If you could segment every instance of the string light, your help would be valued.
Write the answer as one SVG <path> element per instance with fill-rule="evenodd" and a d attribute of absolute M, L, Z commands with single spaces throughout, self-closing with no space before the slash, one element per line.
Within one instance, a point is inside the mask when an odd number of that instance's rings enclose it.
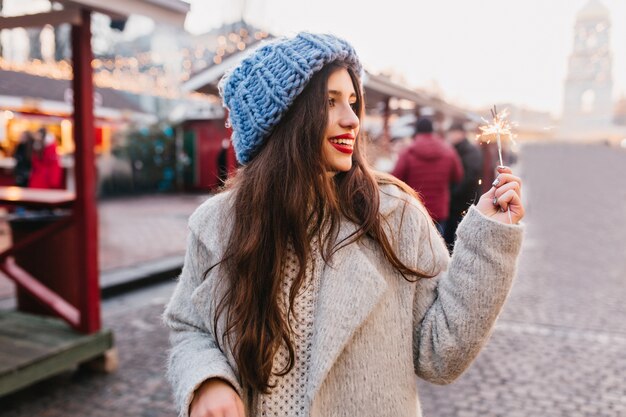
<path fill-rule="evenodd" d="M 197 99 L 201 96 L 206 102 L 207 96 L 197 93 L 181 93 L 180 83 L 190 79 L 192 72 L 206 67 L 209 61 L 213 64 L 221 64 L 227 54 L 245 50 L 250 44 L 268 37 L 268 33 L 261 31 L 250 32 L 245 28 L 241 28 L 235 31 L 218 36 L 216 50 L 210 50 L 204 44 L 193 48 L 182 48 L 181 53 L 182 58 L 179 70 L 175 72 L 176 76 L 167 72 L 160 61 L 162 57 L 150 51 L 138 53 L 131 57 L 118 56 L 114 57 L 100 57 L 93 59 L 91 63 L 94 74 L 94 84 L 99 87 L 125 91 L 137 94 L 153 95 L 176 99 L 193 97 Z M 46 62 L 39 60 L 33 60 L 21 63 L 9 61 L 0 57 L 0 69 L 60 80 L 71 80 L 73 76 L 72 66 L 69 61 Z"/>

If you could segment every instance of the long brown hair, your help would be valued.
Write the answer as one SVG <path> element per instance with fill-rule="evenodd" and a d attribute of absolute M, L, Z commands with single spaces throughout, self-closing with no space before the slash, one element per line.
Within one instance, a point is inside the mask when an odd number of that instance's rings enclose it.
<path fill-rule="evenodd" d="M 226 326 L 221 342 L 231 343 L 242 384 L 252 390 L 264 393 L 269 392 L 273 357 L 283 342 L 289 353 L 288 365 L 277 375 L 285 375 L 294 367 L 295 356 L 289 318 L 295 314 L 293 310 L 294 300 L 304 281 L 307 261 L 311 255 L 313 241 L 320 242 L 320 254 L 327 262 L 335 251 L 366 236 L 378 243 L 388 261 L 408 280 L 433 276 L 405 266 L 396 255 L 381 225 L 378 181 L 397 184 L 406 189 L 400 182 L 390 177 L 377 176 L 367 165 L 362 150 L 362 138 L 356 137 L 352 169 L 332 176 L 326 175 L 326 162 L 323 158 L 322 148 L 328 116 L 328 101 L 327 82 L 330 75 L 339 68 L 347 68 L 357 96 L 357 116 L 361 119 L 363 111 L 363 96 L 357 76 L 352 69 L 336 61 L 324 67 L 314 76 L 271 133 L 263 146 L 247 165 L 242 167 L 226 188 L 234 189 L 233 228 L 221 263 L 226 281 L 223 297 L 217 301 L 214 328 L 216 336 L 218 319 L 224 313 Z M 299 271 L 290 290 L 289 308 L 285 317 L 279 296 L 284 262 L 288 250 L 293 250 L 299 265 Z M 359 229 L 342 241 L 336 241 L 342 216 L 356 224 Z"/>

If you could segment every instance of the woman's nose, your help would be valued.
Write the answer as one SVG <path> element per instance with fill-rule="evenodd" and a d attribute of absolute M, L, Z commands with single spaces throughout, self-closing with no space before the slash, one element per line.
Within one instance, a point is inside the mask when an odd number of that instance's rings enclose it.
<path fill-rule="evenodd" d="M 342 114 L 340 121 L 340 125 L 345 128 L 355 129 L 359 127 L 359 119 L 355 113 L 351 106 L 347 106 L 347 107 Z"/>

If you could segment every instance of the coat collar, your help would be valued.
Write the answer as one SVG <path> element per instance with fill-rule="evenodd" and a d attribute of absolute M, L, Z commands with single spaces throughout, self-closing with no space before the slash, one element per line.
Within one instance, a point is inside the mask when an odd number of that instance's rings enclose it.
<path fill-rule="evenodd" d="M 315 316 L 315 329 L 313 339 L 309 378 L 307 388 L 307 398 L 311 407 L 321 386 L 333 365 L 356 331 L 366 320 L 381 300 L 388 286 L 383 273 L 380 273 L 369 258 L 362 242 L 357 241 L 341 249 L 334 254 L 330 262 L 323 271 Z M 392 216 L 393 212 L 406 202 L 406 194 L 393 184 L 380 185 L 380 214 L 384 217 Z M 357 227 L 354 223 L 344 220 L 339 229 L 338 242 L 357 231 Z"/>
<path fill-rule="evenodd" d="M 315 329 L 312 342 L 312 350 L 307 391 L 307 398 L 310 406 L 331 368 L 355 332 L 367 318 L 382 298 L 387 288 L 387 284 L 382 274 L 378 273 L 364 251 L 361 243 L 357 242 L 344 247 L 334 254 L 329 264 L 325 266 L 322 276 L 315 316 Z M 339 231 L 339 241 L 354 232 L 358 226 L 344 220 Z"/>

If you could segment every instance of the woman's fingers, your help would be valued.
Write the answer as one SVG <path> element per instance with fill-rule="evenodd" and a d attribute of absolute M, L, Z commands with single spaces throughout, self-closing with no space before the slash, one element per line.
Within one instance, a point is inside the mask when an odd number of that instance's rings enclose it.
<path fill-rule="evenodd" d="M 521 179 L 515 175 L 506 173 L 503 173 L 498 175 L 492 184 L 492 186 L 496 187 L 497 188 L 502 186 L 508 183 L 515 182 L 519 183 L 520 184 L 520 188 L 521 190 Z"/>
<path fill-rule="evenodd" d="M 237 408 L 228 409 L 223 415 L 225 417 L 245 417 L 243 410 L 242 408 L 240 411 L 239 407 L 235 407 Z"/>
<path fill-rule="evenodd" d="M 194 398 L 190 406 L 190 417 L 245 417 L 245 413 L 242 400 L 230 384 L 218 378 L 213 378 L 206 381 L 196 390 Z"/>
<path fill-rule="evenodd" d="M 513 223 L 519 222 L 524 215 L 524 209 L 522 205 L 521 199 L 518 193 L 513 190 L 509 190 L 504 193 L 498 198 L 498 203 L 501 208 L 501 211 L 504 212 L 510 210 L 513 219 Z"/>
<path fill-rule="evenodd" d="M 512 182 L 508 182 L 503 185 L 497 186 L 499 187 L 495 189 L 494 194 L 495 199 L 493 204 L 497 204 L 497 201 L 500 199 L 502 195 L 511 190 L 515 191 L 521 198 L 521 185 L 518 181 L 514 181 Z"/>
<path fill-rule="evenodd" d="M 512 173 L 512 169 L 506 166 L 498 166 L 496 169 L 498 173 Z"/>
<path fill-rule="evenodd" d="M 491 188 L 480 198 L 476 205 L 477 209 L 487 216 L 504 223 L 517 223 L 524 217 L 524 210 L 521 199 L 521 194 L 522 182 L 520 178 L 512 174 L 510 168 L 506 167 L 497 167 L 498 175 Z"/>
<path fill-rule="evenodd" d="M 238 396 L 236 400 L 237 401 L 238 417 L 246 417 L 245 414 L 245 409 L 243 403 L 243 402 Z"/>

